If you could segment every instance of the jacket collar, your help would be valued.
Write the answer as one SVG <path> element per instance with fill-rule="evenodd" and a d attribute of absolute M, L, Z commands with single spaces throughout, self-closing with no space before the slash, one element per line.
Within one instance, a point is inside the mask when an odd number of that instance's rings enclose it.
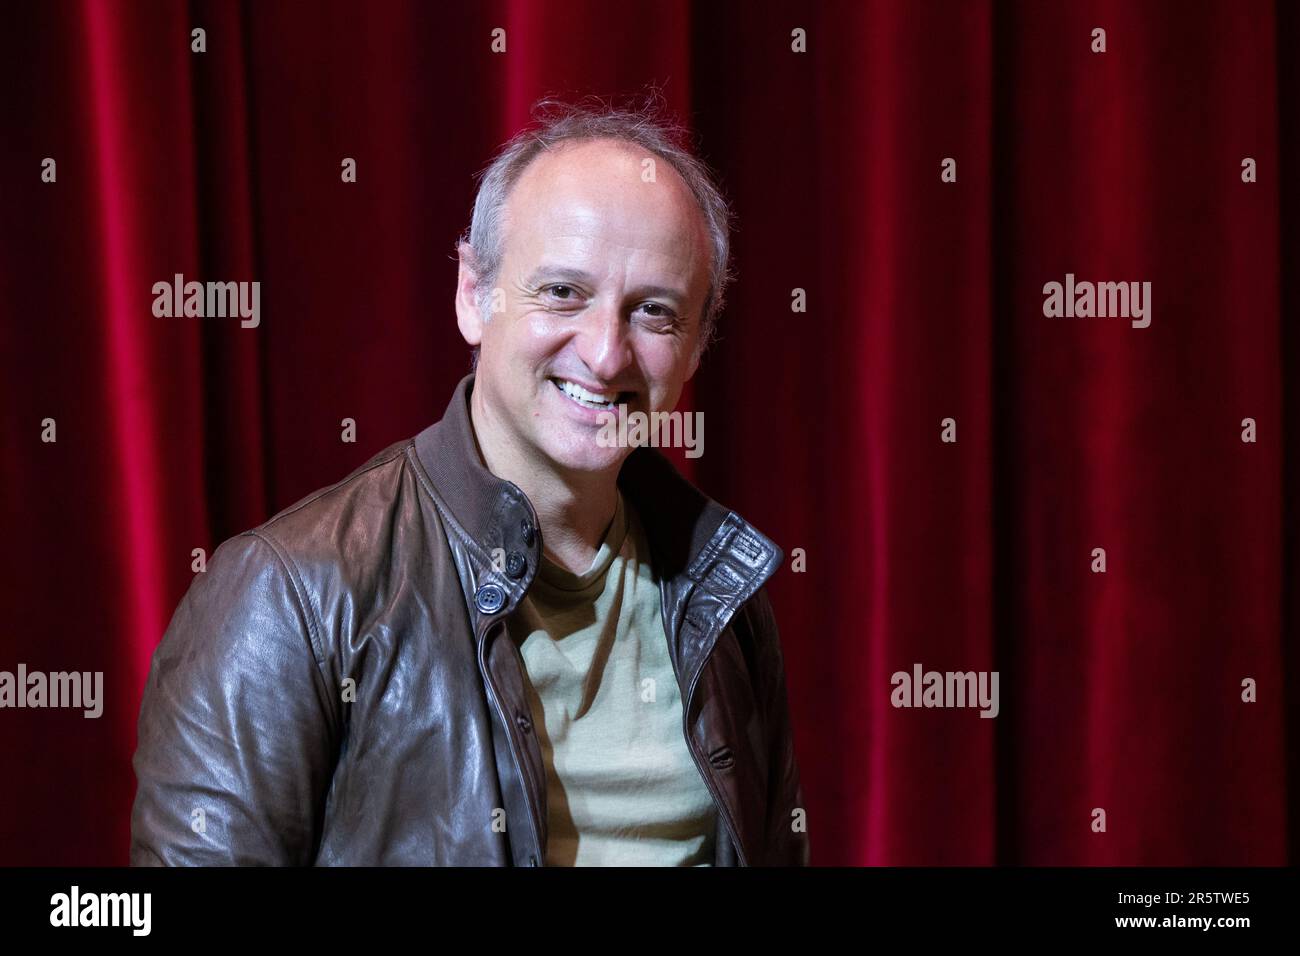
<path fill-rule="evenodd" d="M 627 457 L 617 480 L 626 498 L 642 518 L 651 549 L 653 565 L 664 589 L 665 630 L 676 636 L 684 616 L 701 636 L 723 627 L 736 609 L 762 586 L 784 559 L 782 550 L 741 517 L 710 498 L 685 479 L 664 455 L 653 447 L 640 446 Z M 479 563 L 475 582 L 491 580 L 506 589 L 508 611 L 528 588 L 542 550 L 535 509 L 518 486 L 489 472 L 479 449 L 471 421 L 469 400 L 476 375 L 471 372 L 458 382 L 443 417 L 415 438 L 415 453 L 453 519 L 453 530 L 472 548 Z M 513 581 L 490 569 L 491 555 L 495 549 L 526 555 L 528 573 Z"/>

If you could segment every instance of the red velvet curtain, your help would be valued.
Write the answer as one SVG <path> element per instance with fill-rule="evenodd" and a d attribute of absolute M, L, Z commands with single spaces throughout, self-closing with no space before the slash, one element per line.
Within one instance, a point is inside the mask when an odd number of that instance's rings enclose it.
<path fill-rule="evenodd" d="M 469 361 L 452 314 L 454 240 L 467 223 L 476 172 L 543 94 L 627 96 L 654 82 L 696 132 L 736 206 L 738 284 L 689 401 L 708 412 L 707 450 L 690 474 L 807 563 L 773 578 L 816 864 L 1281 864 L 1296 856 L 1298 355 L 1297 300 L 1300 11 L 1287 2 L 777 2 L 174 3 L 86 1 L 7 7 L 0 39 L 0 442 L 6 557 L 0 583 L 0 669 L 104 671 L 104 716 L 52 710 L 0 710 L 0 864 L 122 864 L 126 858 L 136 715 L 150 656 L 191 578 L 192 549 L 215 546 L 435 420 Z M 262 323 L 154 317 L 152 283 L 184 279 L 261 281 Z M 999 672 L 1000 713 L 891 706 L 892 673 L 923 669 Z M 1045 316 L 1043 285 L 1079 281 L 1150 281 L 1151 322 Z M 357 183 L 340 181 L 343 158 L 356 159 Z M 342 418 L 357 422 L 357 442 L 340 441 Z M 206 53 L 191 52 L 193 28 L 206 30 Z M 1256 420 L 1257 441 L 1242 442 L 1243 418 Z"/>

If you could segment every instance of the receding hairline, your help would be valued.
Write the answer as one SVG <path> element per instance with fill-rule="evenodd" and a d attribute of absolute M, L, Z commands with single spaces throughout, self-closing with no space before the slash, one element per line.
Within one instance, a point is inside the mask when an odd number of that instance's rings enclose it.
<path fill-rule="evenodd" d="M 500 205 L 500 253 L 504 255 L 507 229 L 511 223 L 510 211 L 512 199 L 529 174 L 536 173 L 539 161 L 549 158 L 559 161 L 563 154 L 592 146 L 616 147 L 621 152 L 635 155 L 642 160 L 649 158 L 656 162 L 656 185 L 663 166 L 669 169 L 675 182 L 676 191 L 685 208 L 691 210 L 696 229 L 697 254 L 705 259 L 704 270 L 709 270 L 713 255 L 708 216 L 685 177 L 675 168 L 674 164 L 636 142 L 613 135 L 603 134 L 587 138 L 568 138 L 555 143 L 545 144 L 517 171 L 512 181 L 508 183 Z"/>

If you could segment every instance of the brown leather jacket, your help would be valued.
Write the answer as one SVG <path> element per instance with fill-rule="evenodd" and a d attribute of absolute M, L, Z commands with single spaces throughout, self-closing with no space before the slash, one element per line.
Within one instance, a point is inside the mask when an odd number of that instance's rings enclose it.
<path fill-rule="evenodd" d="M 530 586 L 543 545 L 536 514 L 520 488 L 486 470 L 468 417 L 472 373 L 459 383 L 443 419 L 412 439 L 387 448 L 345 479 L 222 544 L 186 593 L 154 655 L 140 712 L 130 858 L 132 865 L 540 865 L 545 859 L 547 820 L 545 767 L 531 724 L 522 659 L 503 622 Z M 778 632 L 764 584 L 783 559 L 782 550 L 735 514 L 701 494 L 653 447 L 632 451 L 620 472 L 619 486 L 644 520 L 661 586 L 663 620 L 684 705 L 684 738 L 718 808 L 717 865 L 807 865 L 809 853 Z"/>

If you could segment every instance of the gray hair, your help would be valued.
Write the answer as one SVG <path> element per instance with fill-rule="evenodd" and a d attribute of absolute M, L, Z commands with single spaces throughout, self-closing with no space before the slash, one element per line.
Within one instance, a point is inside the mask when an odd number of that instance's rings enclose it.
<path fill-rule="evenodd" d="M 666 161 L 686 183 L 705 218 L 711 246 L 709 285 L 701 316 L 699 351 L 703 353 L 714 340 L 717 317 L 723 305 L 726 287 L 733 277 L 730 265 L 731 210 L 710 169 L 690 151 L 686 129 L 664 117 L 660 95 L 652 91 L 643 107 L 615 108 L 595 98 L 584 104 L 571 104 L 554 97 L 542 98 L 531 109 L 536 123 L 505 142 L 489 165 L 480 173 L 470 227 L 458 240 L 470 245 L 479 282 L 479 309 L 483 312 L 490 287 L 496 282 L 502 258 L 502 218 L 508 194 L 530 163 L 543 151 L 567 141 L 611 139 L 633 144 Z M 473 363 L 476 367 L 478 354 L 476 346 Z"/>

